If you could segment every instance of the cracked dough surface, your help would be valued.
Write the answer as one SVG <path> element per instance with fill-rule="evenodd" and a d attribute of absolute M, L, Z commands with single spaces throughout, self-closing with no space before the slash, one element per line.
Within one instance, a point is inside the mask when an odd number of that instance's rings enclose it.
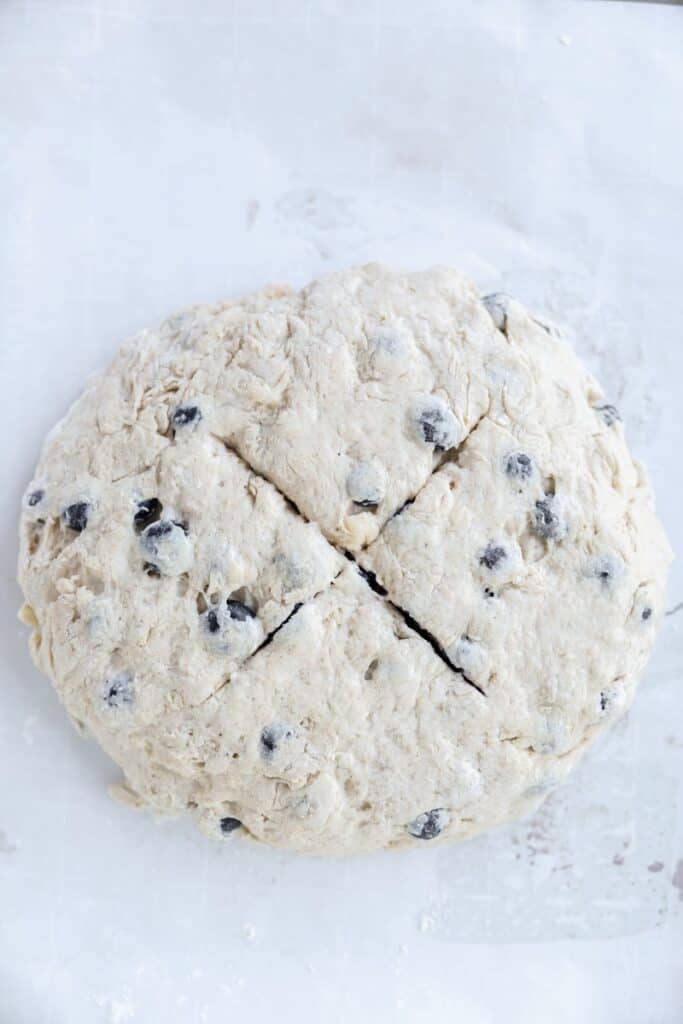
<path fill-rule="evenodd" d="M 188 812 L 214 838 L 247 834 L 277 846 L 332 855 L 461 839 L 532 809 L 631 700 L 661 617 L 669 552 L 643 471 L 629 454 L 618 415 L 560 336 L 503 295 L 482 300 L 468 279 L 444 267 L 410 275 L 372 264 L 332 275 L 297 292 L 275 287 L 238 301 L 184 311 L 129 341 L 49 436 L 24 500 L 19 568 L 34 661 L 52 679 L 69 713 L 123 767 L 127 797 L 162 812 Z"/>

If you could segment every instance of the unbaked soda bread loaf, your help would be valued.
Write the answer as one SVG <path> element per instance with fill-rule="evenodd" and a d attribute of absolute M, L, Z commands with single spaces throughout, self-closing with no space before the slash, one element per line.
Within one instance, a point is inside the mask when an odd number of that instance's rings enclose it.
<path fill-rule="evenodd" d="M 555 329 L 543 324 L 506 296 L 481 297 L 467 278 L 445 267 L 409 274 L 372 264 L 331 275 L 299 291 L 276 287 L 238 301 L 189 309 L 134 337 L 86 390 L 48 438 L 23 504 L 19 570 L 34 661 L 52 680 L 68 712 L 121 766 L 130 798 L 160 812 L 189 812 L 213 838 L 247 835 L 275 846 L 329 855 L 460 840 L 534 808 L 630 703 L 661 619 L 670 553 L 643 471 L 628 452 L 619 415 Z"/>

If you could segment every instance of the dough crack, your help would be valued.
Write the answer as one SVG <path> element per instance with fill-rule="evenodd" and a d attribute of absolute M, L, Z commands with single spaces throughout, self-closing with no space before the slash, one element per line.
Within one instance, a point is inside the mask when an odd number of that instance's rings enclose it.
<path fill-rule="evenodd" d="M 479 692 L 482 696 L 486 697 L 485 691 L 475 682 L 467 676 L 463 669 L 454 664 L 442 646 L 433 634 L 422 626 L 410 613 L 389 598 L 387 589 L 378 580 L 376 574 L 357 565 L 358 572 L 370 589 L 385 601 L 403 620 L 406 626 L 427 642 L 434 652 L 447 666 L 452 671 L 458 675 L 469 685 Z M 349 552 L 345 552 L 347 558 L 355 563 L 355 559 Z"/>
<path fill-rule="evenodd" d="M 304 606 L 310 604 L 333 587 L 334 583 L 344 570 L 341 568 L 326 586 L 317 591 L 305 601 L 297 602 L 283 620 L 266 635 L 263 640 L 244 660 L 234 672 L 240 671 L 249 665 L 252 660 L 271 644 L 276 635 L 299 613 Z M 198 706 L 204 705 L 224 689 L 231 681 L 234 671 L 215 688 L 209 695 L 199 702 Z"/>
<path fill-rule="evenodd" d="M 390 599 L 389 593 L 381 584 L 374 573 L 357 565 L 358 571 L 370 589 L 379 597 L 386 601 L 403 620 L 406 626 L 427 642 L 439 659 L 450 669 L 485 698 L 487 694 L 479 685 L 467 676 L 463 669 L 455 665 L 435 636 L 421 625 L 409 612 Z M 231 453 L 256 477 L 263 480 L 273 487 L 298 517 L 305 522 L 310 522 L 293 501 L 268 477 L 258 471 L 221 436 L 211 432 L 211 437 L 219 443 L 222 449 Z M 391 518 L 401 513 L 403 509 L 412 503 L 434 474 L 446 464 L 457 460 L 472 436 L 489 414 L 490 407 L 479 417 L 466 436 L 452 453 L 439 463 L 420 490 L 399 509 Z M 243 664 L 247 663 L 272 642 L 275 635 L 298 613 L 305 602 L 299 602 L 281 623 L 268 634 L 259 646 L 249 656 Z M 349 560 L 357 564 L 353 554 L 326 538 L 327 542 L 333 546 Z M 217 694 L 230 681 L 229 677 L 201 703 L 204 703 Z M 324 591 L 319 591 L 309 600 L 314 600 Z M 331 580 L 325 590 L 332 586 L 335 580 Z M 315 525 L 322 529 L 316 521 Z"/>
<path fill-rule="evenodd" d="M 282 491 L 272 479 L 253 467 L 243 455 L 227 441 L 219 435 L 211 432 L 210 436 L 219 444 L 221 448 L 235 457 L 246 469 L 251 475 L 265 482 L 277 492 L 290 510 L 306 523 L 311 523 L 319 529 L 326 542 L 342 553 L 344 551 L 326 537 L 316 520 L 309 520 L 300 510 L 296 503 Z"/>
<path fill-rule="evenodd" d="M 247 660 L 251 660 L 255 656 L 272 642 L 274 638 L 283 628 L 300 610 L 303 606 L 305 602 L 297 602 L 285 618 L 273 629 L 269 632 L 261 643 L 251 654 Z"/>

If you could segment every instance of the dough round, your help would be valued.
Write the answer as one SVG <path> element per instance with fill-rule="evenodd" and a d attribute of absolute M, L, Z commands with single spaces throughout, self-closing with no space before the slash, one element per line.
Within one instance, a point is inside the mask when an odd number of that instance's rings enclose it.
<path fill-rule="evenodd" d="M 277 287 L 236 302 L 190 309 L 135 337 L 88 387 L 47 441 L 23 506 L 19 570 L 34 661 L 51 677 L 70 716 L 94 736 L 126 773 L 120 793 L 159 812 L 190 812 L 210 837 L 249 836 L 280 847 L 333 855 L 459 840 L 533 809 L 631 700 L 662 614 L 669 551 L 643 471 L 628 453 L 619 416 L 558 334 L 503 294 L 482 299 L 467 278 L 447 268 L 405 274 L 372 264 L 332 275 L 300 291 Z"/>

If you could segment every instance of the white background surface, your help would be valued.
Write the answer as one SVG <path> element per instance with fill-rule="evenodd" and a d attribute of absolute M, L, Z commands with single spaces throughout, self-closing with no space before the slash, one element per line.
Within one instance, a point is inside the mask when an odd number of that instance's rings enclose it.
<path fill-rule="evenodd" d="M 298 283 L 347 263 L 379 259 L 414 267 L 444 261 L 468 270 L 484 290 L 504 288 L 564 324 L 627 421 L 628 438 L 651 472 L 674 548 L 681 542 L 681 372 L 683 193 L 683 7 L 621 2 L 532 0 L 213 0 L 0 0 L 0 371 L 2 387 L 0 781 L 0 1023 L 5 1024 L 99 1024 L 249 1021 L 409 1021 L 678 1024 L 683 1020 L 682 614 L 669 616 L 632 714 L 536 817 L 462 846 L 336 863 L 291 856 L 244 844 L 211 845 L 182 822 L 158 823 L 112 803 L 104 793 L 117 768 L 71 729 L 48 683 L 32 668 L 15 612 L 21 597 L 13 581 L 18 507 L 44 434 L 125 336 L 185 304 L 228 296 L 280 279 Z M 683 569 L 673 570 L 668 607 L 683 601 Z"/>

